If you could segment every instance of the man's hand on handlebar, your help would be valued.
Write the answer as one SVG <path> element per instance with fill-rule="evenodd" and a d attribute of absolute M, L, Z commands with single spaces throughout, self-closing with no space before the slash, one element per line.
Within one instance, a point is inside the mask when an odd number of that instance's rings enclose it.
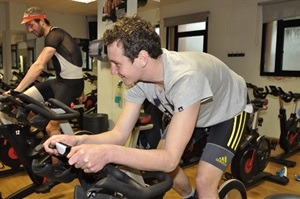
<path fill-rule="evenodd" d="M 96 144 L 81 144 L 83 145 L 73 146 L 71 150 L 67 156 L 69 159 L 68 163 L 75 166 L 76 168 L 81 169 L 86 173 L 94 173 L 98 172 L 103 169 L 103 168 L 106 164 L 111 163 L 109 160 L 110 158 L 109 151 L 113 151 L 113 147 L 116 147 L 116 145 Z"/>
<path fill-rule="evenodd" d="M 58 135 L 52 136 L 46 140 L 43 144 L 43 146 L 46 152 L 53 155 L 60 156 L 61 155 L 56 147 L 56 143 L 62 143 L 67 145 L 71 147 L 71 149 L 66 156 L 69 159 L 68 162 L 70 165 L 74 165 L 76 168 L 84 170 L 85 173 L 95 173 L 103 169 L 104 166 L 109 163 L 109 152 L 113 151 L 113 147 L 117 147 L 116 145 L 96 144 L 79 144 L 82 136 L 77 136 L 62 134 Z"/>
<path fill-rule="evenodd" d="M 58 151 L 55 146 L 56 146 L 56 143 L 63 143 L 70 146 L 74 146 L 78 143 L 77 142 L 79 136 L 75 136 L 63 134 L 59 135 L 52 136 L 46 140 L 43 144 L 43 146 L 46 152 L 50 154 L 58 156 L 60 155 Z"/>
<path fill-rule="evenodd" d="M 3 96 L 16 95 L 21 93 L 12 89 L 9 90 L 2 93 Z"/>

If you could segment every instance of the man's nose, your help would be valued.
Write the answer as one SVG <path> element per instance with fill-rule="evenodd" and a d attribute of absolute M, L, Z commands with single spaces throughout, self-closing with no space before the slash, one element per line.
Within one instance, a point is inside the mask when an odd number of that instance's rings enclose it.
<path fill-rule="evenodd" d="M 118 73 L 117 67 L 116 67 L 112 65 L 111 64 L 110 70 L 112 75 L 117 75 Z"/>

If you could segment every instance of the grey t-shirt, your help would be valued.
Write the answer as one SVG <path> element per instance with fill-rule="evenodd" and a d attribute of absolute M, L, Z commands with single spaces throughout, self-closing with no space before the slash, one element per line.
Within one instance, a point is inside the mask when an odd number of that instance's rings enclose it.
<path fill-rule="evenodd" d="M 214 125 L 232 118 L 244 110 L 247 99 L 247 88 L 244 79 L 233 71 L 221 61 L 215 57 L 206 53 L 198 52 L 176 52 L 163 49 L 164 85 L 164 90 L 160 93 L 154 83 L 139 82 L 125 91 L 125 100 L 132 102 L 142 104 L 146 98 L 155 105 L 162 111 L 171 116 L 176 112 L 180 112 L 198 101 L 201 101 L 201 106 L 196 127 L 208 127 Z"/>

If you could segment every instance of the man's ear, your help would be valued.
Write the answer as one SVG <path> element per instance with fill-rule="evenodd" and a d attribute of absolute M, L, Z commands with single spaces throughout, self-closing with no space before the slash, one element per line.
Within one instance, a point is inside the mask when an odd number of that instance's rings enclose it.
<path fill-rule="evenodd" d="M 147 64 L 149 56 L 147 51 L 143 50 L 142 49 L 139 53 L 138 58 L 141 66 L 144 68 Z"/>
<path fill-rule="evenodd" d="M 40 19 L 41 24 L 43 24 L 44 26 L 45 22 L 44 19 Z"/>

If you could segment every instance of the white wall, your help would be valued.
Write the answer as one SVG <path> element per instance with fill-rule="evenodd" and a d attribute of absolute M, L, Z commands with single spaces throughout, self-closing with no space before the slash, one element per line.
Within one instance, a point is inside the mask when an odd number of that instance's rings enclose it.
<path fill-rule="evenodd" d="M 160 9 L 161 35 L 165 35 L 165 30 L 163 27 L 163 18 L 167 17 L 176 16 L 206 11 L 210 11 L 208 31 L 208 53 L 215 55 L 222 60 L 232 69 L 243 77 L 244 77 L 246 81 L 262 87 L 270 85 L 274 85 L 282 87 L 286 91 L 300 92 L 300 77 L 294 77 L 277 78 L 271 77 L 262 77 L 259 75 L 260 67 L 261 42 L 262 30 L 262 16 L 261 9 L 258 5 L 259 0 L 190 0 L 184 2 L 167 6 Z M 280 131 L 279 126 L 279 121 L 277 116 L 279 111 L 279 106 L 278 99 L 268 95 L 269 103 L 268 110 L 266 110 L 263 115 L 264 121 L 263 125 L 260 129 L 260 133 L 271 137 L 279 138 Z M 227 53 L 244 52 L 246 57 L 227 57 Z M 288 104 L 287 111 L 288 113 L 292 110 L 292 105 Z M 164 36 L 162 40 L 166 40 Z"/>
<path fill-rule="evenodd" d="M 106 63 L 98 61 L 98 66 L 97 70 L 98 78 L 98 113 L 105 113 L 109 115 L 110 124 L 110 128 L 112 128 L 118 117 L 121 110 L 121 107 L 118 106 L 118 104 L 114 103 L 114 100 L 116 92 L 118 81 L 121 79 L 117 76 L 112 76 L 110 72 L 110 67 L 109 63 Z M 102 38 L 103 34 L 107 28 L 111 28 L 114 24 L 107 24 L 102 22 L 102 14 L 103 6 L 106 1 L 104 0 L 98 0 L 98 39 Z M 127 16 L 134 15 L 137 11 L 137 1 L 127 1 Z"/>

